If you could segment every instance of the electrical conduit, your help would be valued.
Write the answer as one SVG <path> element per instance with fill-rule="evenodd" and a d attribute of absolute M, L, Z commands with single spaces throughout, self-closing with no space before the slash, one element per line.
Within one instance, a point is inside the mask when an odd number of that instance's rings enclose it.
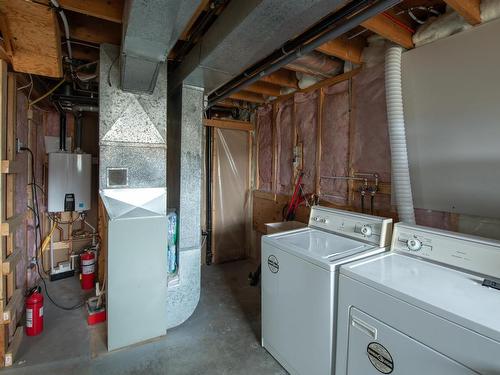
<path fill-rule="evenodd" d="M 403 48 L 398 46 L 392 46 L 387 49 L 385 59 L 385 72 L 386 100 L 390 140 L 391 156 L 392 182 L 396 200 L 398 214 L 400 221 L 415 224 L 415 219 L 409 169 L 403 106 L 402 91 L 401 62 Z"/>

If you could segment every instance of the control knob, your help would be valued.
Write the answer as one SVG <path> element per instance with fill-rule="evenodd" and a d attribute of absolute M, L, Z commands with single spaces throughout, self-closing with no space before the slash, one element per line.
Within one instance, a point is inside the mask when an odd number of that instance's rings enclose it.
<path fill-rule="evenodd" d="M 362 234 L 366 237 L 370 237 L 372 234 L 372 230 L 371 226 L 367 225 L 363 225 L 360 231 L 361 231 L 361 235 Z"/>
<path fill-rule="evenodd" d="M 413 238 L 415 239 L 409 239 L 407 242 L 407 246 L 410 251 L 419 251 L 422 247 L 422 243 L 420 240 Z"/>

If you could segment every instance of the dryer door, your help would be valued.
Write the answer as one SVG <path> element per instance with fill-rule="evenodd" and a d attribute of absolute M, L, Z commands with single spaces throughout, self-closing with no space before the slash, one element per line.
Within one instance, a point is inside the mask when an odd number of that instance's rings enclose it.
<path fill-rule="evenodd" d="M 478 374 L 468 368 L 428 347 L 366 314 L 352 307 L 350 313 L 347 375 L 378 375 L 383 374 L 406 375 L 461 375 Z"/>

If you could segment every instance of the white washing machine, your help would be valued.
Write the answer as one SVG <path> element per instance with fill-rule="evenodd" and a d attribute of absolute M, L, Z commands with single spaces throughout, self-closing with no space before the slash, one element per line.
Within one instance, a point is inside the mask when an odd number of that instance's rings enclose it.
<path fill-rule="evenodd" d="M 493 287 L 500 287 L 500 242 L 412 225 L 397 223 L 395 228 L 390 252 L 361 261 L 342 266 L 340 271 L 339 290 L 336 375 L 377 375 L 381 374 L 408 375 L 439 375 L 500 374 L 500 290 Z"/>
<path fill-rule="evenodd" d="M 344 263 L 380 253 L 388 249 L 392 231 L 392 219 L 370 216 L 316 206 L 312 208 L 308 227 L 283 233 L 264 236 L 262 240 L 262 346 L 268 350 L 289 373 L 305 375 L 331 375 L 334 367 L 334 355 L 336 308 L 336 292 L 339 266 Z"/>

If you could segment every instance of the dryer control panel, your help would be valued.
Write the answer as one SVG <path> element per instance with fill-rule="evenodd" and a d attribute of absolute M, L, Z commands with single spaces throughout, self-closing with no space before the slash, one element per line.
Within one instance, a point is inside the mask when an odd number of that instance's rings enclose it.
<path fill-rule="evenodd" d="M 392 241 L 391 250 L 397 251 L 410 254 L 437 262 L 481 274 L 494 277 L 500 279 L 500 241 L 496 241 L 458 233 L 402 223 L 397 223 L 394 227 L 394 233 Z"/>
<path fill-rule="evenodd" d="M 380 247 L 385 247 L 390 245 L 392 230 L 392 219 L 362 214 L 330 208 L 319 206 L 312 206 L 309 222 L 309 226 L 335 233 L 342 234 L 349 237 L 362 240 L 371 243 Z"/>

